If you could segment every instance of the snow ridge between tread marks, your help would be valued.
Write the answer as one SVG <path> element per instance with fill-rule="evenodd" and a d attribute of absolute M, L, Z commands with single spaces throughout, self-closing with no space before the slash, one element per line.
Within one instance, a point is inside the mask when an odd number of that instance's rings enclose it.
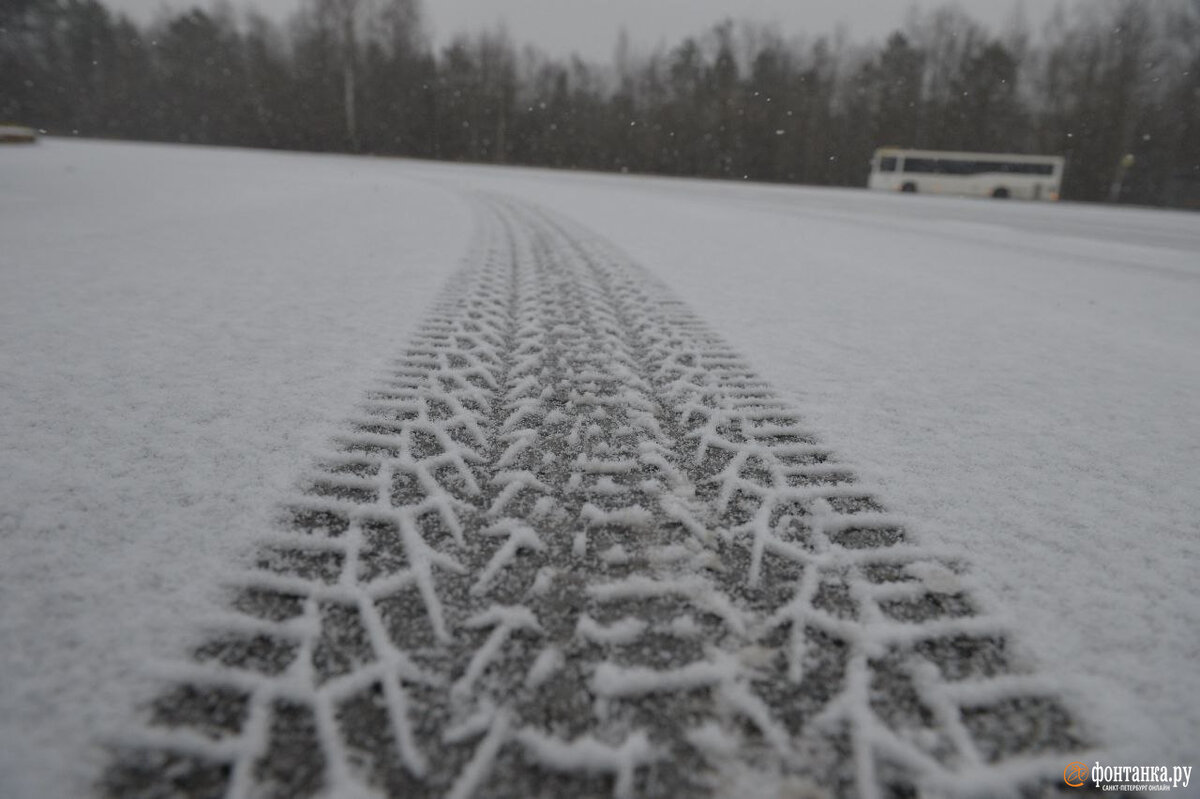
<path fill-rule="evenodd" d="M 978 614 L 952 563 L 913 543 L 905 529 L 801 426 L 797 414 L 668 291 L 588 232 L 529 207 L 491 197 L 482 202 L 483 253 L 414 339 L 407 353 L 282 513 L 281 530 L 262 542 L 257 571 L 240 579 L 233 602 L 240 615 L 199 648 L 150 710 L 150 731 L 128 739 L 102 783 L 104 793 L 125 796 L 305 796 L 369 786 L 393 796 L 658 796 L 821 791 L 830 796 L 906 796 L 917 790 L 1017 789 L 1055 772 L 1084 740 L 1052 689 L 1019 668 L 1002 629 Z"/>

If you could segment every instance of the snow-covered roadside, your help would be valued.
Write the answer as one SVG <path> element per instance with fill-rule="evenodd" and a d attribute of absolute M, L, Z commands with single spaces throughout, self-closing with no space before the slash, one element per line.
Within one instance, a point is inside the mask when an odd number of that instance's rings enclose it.
<path fill-rule="evenodd" d="M 1079 708 L 1104 730 L 1117 762 L 1194 763 L 1200 734 L 1200 601 L 1195 592 L 1200 570 L 1200 416 L 1200 357 L 1200 216 L 1176 212 L 882 195 L 862 192 L 494 169 L 427 167 L 449 185 L 493 188 L 566 212 L 622 247 L 669 285 L 806 412 L 811 425 L 872 481 L 885 487 L 892 507 L 913 517 L 925 541 L 959 548 L 973 566 L 973 578 L 994 611 L 1009 619 L 1042 668 L 1074 690 Z"/>
<path fill-rule="evenodd" d="M 36 147 L 0 149 L 0 625 L 0 795 L 10 798 L 83 796 L 99 761 L 92 742 L 133 713 L 136 695 L 146 693 L 145 661 L 180 654 L 198 619 L 219 606 L 221 579 L 246 551 L 273 496 L 295 478 L 336 422 L 350 414 L 368 382 L 401 347 L 464 254 L 471 228 L 470 209 L 453 195 L 407 176 L 392 162 L 217 150 L 45 140 Z"/>

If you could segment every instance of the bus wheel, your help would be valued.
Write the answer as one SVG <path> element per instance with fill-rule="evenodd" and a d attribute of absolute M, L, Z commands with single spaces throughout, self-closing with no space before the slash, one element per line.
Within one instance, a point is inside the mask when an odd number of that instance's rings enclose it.
<path fill-rule="evenodd" d="M 901 191 L 907 193 L 916 193 L 917 187 L 915 183 L 911 182 L 906 182 L 901 186 Z"/>
<path fill-rule="evenodd" d="M 1006 199 L 1010 197 L 1010 193 L 1008 189 L 1004 187 L 996 187 L 992 193 L 992 197 L 999 199 Z"/>

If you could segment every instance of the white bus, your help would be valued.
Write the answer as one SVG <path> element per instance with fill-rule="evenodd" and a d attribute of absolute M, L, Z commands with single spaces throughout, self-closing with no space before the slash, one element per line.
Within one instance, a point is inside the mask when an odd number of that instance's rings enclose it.
<path fill-rule="evenodd" d="M 885 147 L 875 151 L 867 188 L 883 190 L 1038 200 L 1058 200 L 1065 161 L 1062 156 L 1051 156 L 917 150 Z"/>

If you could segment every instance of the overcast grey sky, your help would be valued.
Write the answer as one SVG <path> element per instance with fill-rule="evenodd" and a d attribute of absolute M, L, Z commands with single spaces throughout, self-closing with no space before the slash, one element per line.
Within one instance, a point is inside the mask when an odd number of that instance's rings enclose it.
<path fill-rule="evenodd" d="M 590 59 L 610 59 L 619 29 L 625 25 L 635 46 L 648 48 L 663 40 L 670 45 L 727 17 L 774 23 L 783 35 L 831 33 L 839 23 L 845 23 L 853 40 L 877 39 L 901 25 L 909 7 L 934 8 L 945 4 L 943 0 L 425 0 L 423 5 L 427 26 L 437 44 L 445 43 L 454 33 L 489 28 L 504 20 L 515 43 L 533 43 L 555 56 L 576 52 Z M 957 0 L 958 5 L 976 19 L 998 30 L 1010 19 L 1016 0 Z M 208 6 L 209 0 L 104 0 L 109 7 L 128 12 L 144 21 L 164 6 L 176 11 L 194 5 Z M 298 9 L 301 0 L 230 0 L 236 8 L 255 7 L 267 15 L 281 20 Z M 1047 0 L 1024 3 L 1027 16 L 1036 23 L 1053 3 Z"/>

